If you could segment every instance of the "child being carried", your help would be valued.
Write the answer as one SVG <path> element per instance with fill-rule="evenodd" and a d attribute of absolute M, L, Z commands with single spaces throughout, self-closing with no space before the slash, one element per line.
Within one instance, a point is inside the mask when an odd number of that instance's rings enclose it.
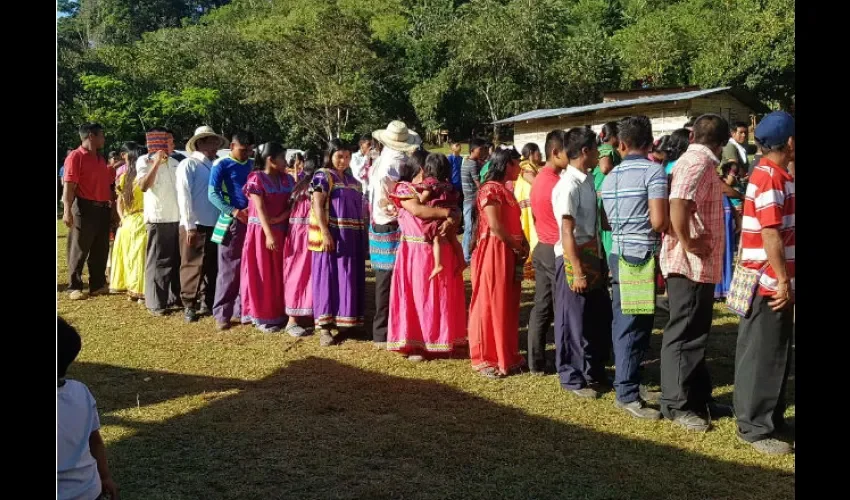
<path fill-rule="evenodd" d="M 439 154 L 429 154 L 425 162 L 423 173 L 424 180 L 419 184 L 413 185 L 420 202 L 434 208 L 456 209 L 460 201 L 460 195 L 450 183 L 451 165 L 445 155 Z M 441 251 L 441 245 L 443 238 L 440 234 L 441 220 L 424 221 L 423 230 L 425 240 L 433 245 L 434 268 L 428 279 L 432 279 L 443 270 Z M 451 245 L 455 255 L 456 262 L 460 262 L 455 272 L 461 273 L 465 266 L 462 247 L 458 240 L 455 227 L 453 224 L 445 237 Z"/>

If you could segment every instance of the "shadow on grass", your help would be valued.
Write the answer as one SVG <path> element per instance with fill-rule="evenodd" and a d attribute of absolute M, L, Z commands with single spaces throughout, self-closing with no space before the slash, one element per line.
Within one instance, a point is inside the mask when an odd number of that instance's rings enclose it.
<path fill-rule="evenodd" d="M 136 407 L 136 393 L 140 394 L 139 418 L 102 416 L 103 422 L 127 427 L 132 431 L 110 443 L 108 450 L 115 477 L 121 486 L 123 499 L 349 498 L 396 499 L 591 498 L 595 499 L 676 498 L 794 498 L 794 475 L 710 458 L 668 446 L 606 434 L 528 414 L 431 381 L 401 378 L 356 369 L 329 359 L 311 358 L 297 361 L 259 382 L 140 371 L 90 363 L 73 365 L 71 376 L 89 384 L 98 399 L 101 414 Z M 160 422 L 153 422 L 156 411 L 143 406 L 180 397 L 209 394 L 204 406 Z"/>

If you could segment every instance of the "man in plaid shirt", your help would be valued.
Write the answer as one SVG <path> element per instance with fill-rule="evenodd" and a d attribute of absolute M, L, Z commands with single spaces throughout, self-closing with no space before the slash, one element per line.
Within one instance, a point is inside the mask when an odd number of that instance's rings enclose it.
<path fill-rule="evenodd" d="M 723 183 L 716 173 L 720 155 L 730 136 L 728 123 L 722 117 L 715 115 L 702 115 L 695 121 L 692 133 L 692 143 L 675 165 L 672 172 L 670 199 L 671 230 L 664 237 L 660 256 L 662 272 L 667 280 L 670 311 L 670 318 L 663 334 L 661 354 L 661 410 L 663 415 L 688 430 L 705 431 L 709 430 L 709 416 L 731 416 L 731 409 L 714 403 L 711 396 L 712 386 L 705 360 L 705 347 L 711 326 L 715 284 L 720 281 L 724 247 Z"/>

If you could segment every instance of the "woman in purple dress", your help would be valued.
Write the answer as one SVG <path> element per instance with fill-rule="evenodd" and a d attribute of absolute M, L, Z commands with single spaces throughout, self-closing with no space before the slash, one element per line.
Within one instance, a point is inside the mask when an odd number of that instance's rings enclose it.
<path fill-rule="evenodd" d="M 312 252 L 313 313 L 321 346 L 332 345 L 339 328 L 361 327 L 364 321 L 366 228 L 361 185 L 354 177 L 347 173 L 352 152 L 345 148 L 339 139 L 331 140 L 325 159 L 325 166 L 314 173 L 311 183 L 312 206 L 308 239 L 308 247 Z"/>

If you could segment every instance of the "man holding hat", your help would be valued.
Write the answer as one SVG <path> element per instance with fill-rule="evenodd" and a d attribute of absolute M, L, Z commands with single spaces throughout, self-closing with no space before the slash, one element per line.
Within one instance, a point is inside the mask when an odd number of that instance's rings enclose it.
<path fill-rule="evenodd" d="M 795 158 L 795 123 L 792 116 L 781 110 L 764 117 L 755 130 L 755 138 L 763 156 L 752 172 L 747 189 L 743 212 L 741 266 L 755 270 L 762 270 L 750 314 L 740 320 L 736 351 L 734 403 L 739 438 L 761 453 L 786 454 L 792 451 L 791 445 L 776 438 L 790 430 L 783 417 L 786 408 L 785 391 L 791 362 L 795 284 L 795 183 L 787 168 Z"/>
<path fill-rule="evenodd" d="M 216 134 L 210 126 L 200 126 L 186 144 L 186 150 L 191 155 L 180 163 L 177 170 L 177 193 L 180 217 L 179 230 L 181 263 L 180 268 L 181 299 L 185 310 L 185 320 L 190 323 L 198 320 L 199 315 L 211 314 L 215 296 L 215 286 L 218 268 L 217 258 L 218 248 L 211 238 L 220 211 L 208 200 L 208 188 L 211 169 L 218 152 L 226 143 L 226 139 Z"/>
<path fill-rule="evenodd" d="M 180 294 L 179 210 L 177 196 L 177 175 L 178 161 L 168 156 L 174 152 L 174 142 L 172 134 L 163 128 L 152 128 L 146 135 L 149 154 L 138 158 L 136 183 L 144 193 L 144 217 L 147 227 L 148 239 L 146 253 L 145 284 L 145 306 L 156 316 L 164 316 L 167 309 L 178 303 Z"/>
<path fill-rule="evenodd" d="M 388 198 L 399 178 L 399 169 L 410 153 L 416 150 L 422 142 L 419 135 L 407 128 L 406 124 L 400 121 L 392 121 L 386 128 L 374 131 L 372 135 L 378 141 L 385 146 L 372 168 L 368 182 L 371 211 L 371 220 L 369 236 L 371 264 L 376 276 L 376 310 L 373 322 L 373 340 L 376 346 L 382 348 L 386 346 L 388 325 L 390 291 L 395 255 L 399 242 L 400 236 L 395 208 Z"/>

